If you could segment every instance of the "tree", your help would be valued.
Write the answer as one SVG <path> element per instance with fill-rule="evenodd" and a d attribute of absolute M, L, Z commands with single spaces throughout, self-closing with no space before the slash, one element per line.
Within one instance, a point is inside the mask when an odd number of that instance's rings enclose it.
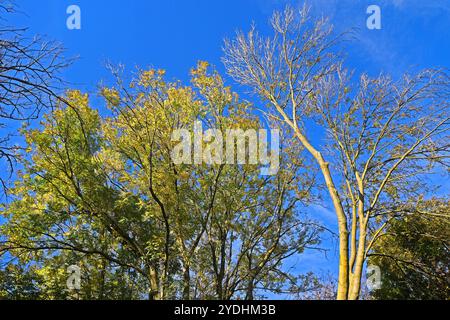
<path fill-rule="evenodd" d="M 440 299 L 445 300 L 449 298 L 450 294 L 449 272 L 448 268 L 450 264 L 449 245 L 450 234 L 449 215 L 449 202 L 438 199 L 433 199 L 426 201 L 420 200 L 403 213 L 405 217 L 401 219 L 396 218 L 374 245 L 372 251 L 369 255 L 369 263 L 379 266 L 382 271 L 382 287 L 372 293 L 375 299 Z"/>
<path fill-rule="evenodd" d="M 425 182 L 421 178 L 439 165 L 448 166 L 449 138 L 449 77 L 443 70 L 426 70 L 415 75 L 404 75 L 398 82 L 385 75 L 373 78 L 363 74 L 354 82 L 352 74 L 343 68 L 341 60 L 332 50 L 340 37 L 333 38 L 332 29 L 325 20 L 311 21 L 305 6 L 298 15 L 289 6 L 281 13 L 276 11 L 271 21 L 273 36 L 266 38 L 261 37 L 253 27 L 247 35 L 240 32 L 234 40 L 226 41 L 224 62 L 229 74 L 238 82 L 251 88 L 267 105 L 266 111 L 269 116 L 290 127 L 294 136 L 301 144 L 320 169 L 326 189 L 334 208 L 339 228 L 339 273 L 337 299 L 357 299 L 360 293 L 361 279 L 364 262 L 373 244 L 372 237 L 376 238 L 392 220 L 392 213 L 402 209 L 402 200 L 417 194 L 426 194 Z M 328 138 L 323 145 L 313 137 L 320 131 L 320 138 Z"/>
<path fill-rule="evenodd" d="M 38 279 L 32 269 L 28 268 L 23 268 L 22 266 L 13 264 L 8 264 L 4 270 L 0 270 L 0 299 L 20 300 L 27 299 L 37 299 L 41 298 L 40 291 L 36 284 L 36 280 Z"/>
<path fill-rule="evenodd" d="M 26 37 L 26 29 L 10 26 L 9 27 L 7 17 L 15 12 L 16 5 L 12 2 L 1 0 L 0 5 L 0 128 L 8 128 L 0 138 L 0 160 L 12 171 L 16 157 L 17 145 L 11 145 L 10 141 L 14 131 L 14 121 L 28 121 L 37 118 L 43 108 L 51 107 L 57 97 L 57 90 L 61 80 L 58 76 L 60 71 L 70 62 L 62 57 L 63 48 L 58 43 L 46 40 L 38 36 L 30 39 Z M 0 176 L 0 182 L 6 191 L 7 182 Z"/>
<path fill-rule="evenodd" d="M 171 140 L 174 129 L 192 129 L 196 120 L 201 118 L 205 128 L 259 128 L 261 124 L 256 116 L 246 112 L 248 103 L 244 102 L 224 84 L 218 73 L 209 71 L 207 63 L 201 62 L 192 72 L 192 86 L 183 86 L 178 82 L 165 82 L 163 69 L 140 71 L 136 79 L 125 85 L 120 74 L 115 68 L 116 84 L 100 89 L 110 111 L 106 118 L 90 107 L 88 96 L 78 91 L 67 91 L 65 101 L 47 115 L 39 128 L 25 128 L 23 132 L 28 144 L 27 153 L 22 156 L 23 169 L 15 186 L 11 191 L 13 199 L 1 213 L 7 222 L 0 229 L 5 238 L 0 245 L 0 253 L 11 255 L 18 265 L 33 265 L 43 281 L 42 291 L 48 298 L 103 298 L 107 297 L 164 299 L 177 298 L 229 299 L 244 295 L 249 299 L 257 297 L 261 290 L 298 292 L 306 288 L 311 277 L 303 277 L 286 270 L 283 262 L 289 257 L 317 244 L 320 228 L 302 216 L 300 209 L 311 198 L 307 164 L 285 154 L 281 160 L 283 165 L 277 175 L 264 177 L 259 174 L 260 165 L 188 164 L 174 164 L 170 154 L 178 142 Z M 67 276 L 66 268 L 73 263 L 82 269 L 82 289 L 75 295 L 65 287 Z M 299 149 L 298 144 L 286 143 L 282 145 L 287 151 Z"/>
<path fill-rule="evenodd" d="M 111 108 L 120 116 L 110 123 L 117 138 L 111 138 L 113 149 L 139 170 L 131 170 L 137 174 L 130 181 L 139 181 L 138 188 L 144 192 L 146 197 L 153 199 L 153 211 L 160 221 L 164 246 L 158 247 L 157 252 L 164 252 L 161 262 L 156 263 L 152 272 L 155 276 L 154 283 L 163 283 L 158 289 L 160 298 L 164 298 L 167 292 L 182 292 L 182 298 L 210 298 L 229 299 L 244 290 L 248 298 L 252 298 L 257 284 L 273 273 L 283 274 L 280 269 L 285 258 L 302 250 L 307 245 L 317 241 L 315 232 L 294 212 L 298 202 L 308 199 L 306 182 L 299 189 L 290 172 L 304 169 L 304 165 L 297 161 L 292 164 L 293 170 L 281 171 L 274 179 L 258 177 L 259 166 L 208 165 L 174 165 L 170 159 L 171 151 L 175 148 L 170 134 L 176 129 L 187 129 L 192 133 L 195 120 L 201 118 L 205 129 L 218 129 L 223 132 L 232 127 L 244 129 L 260 127 L 259 119 L 245 112 L 247 103 L 240 102 L 237 95 L 224 85 L 222 79 L 217 72 L 208 73 L 208 63 L 200 62 L 196 69 L 192 70 L 192 88 L 184 87 L 178 88 L 177 84 L 166 84 L 161 80 L 165 72 L 153 70 L 142 74 L 140 81 L 127 88 L 117 76 L 116 88 L 103 90 Z M 181 290 L 175 290 L 169 286 L 175 282 L 169 268 L 177 261 L 182 272 Z M 193 102 L 195 90 L 200 94 Z M 292 281 L 284 276 L 281 282 Z M 172 253 L 181 259 L 172 259 Z M 247 262 L 249 256 L 255 260 Z M 263 289 L 271 289 L 269 284 Z"/>

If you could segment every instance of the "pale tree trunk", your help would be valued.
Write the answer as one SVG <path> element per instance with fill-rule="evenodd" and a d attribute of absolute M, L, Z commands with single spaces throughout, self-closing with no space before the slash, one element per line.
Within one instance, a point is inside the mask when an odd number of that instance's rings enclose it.
<path fill-rule="evenodd" d="M 344 211 L 340 197 L 329 169 L 329 163 L 325 161 L 321 153 L 311 144 L 307 138 L 301 131 L 297 125 L 295 112 L 293 114 L 293 120 L 291 120 L 283 109 L 278 103 L 275 97 L 266 91 L 266 93 L 270 100 L 281 115 L 283 119 L 294 131 L 296 136 L 302 144 L 311 154 L 315 159 L 319 165 L 327 187 L 328 192 L 332 200 L 338 222 L 339 240 L 339 270 L 337 296 L 337 300 L 344 300 L 348 299 L 349 283 L 349 234 L 347 226 L 347 218 Z M 295 102 L 293 102 L 294 106 L 294 111 L 295 109 Z"/>
<path fill-rule="evenodd" d="M 349 235 L 347 227 L 347 219 L 344 212 L 340 198 L 336 189 L 327 164 L 319 153 L 318 159 L 320 167 L 324 176 L 328 190 L 333 202 L 337 217 L 339 233 L 339 271 L 337 295 L 337 300 L 345 300 L 348 298 L 349 278 L 349 252 L 348 248 L 349 242 Z"/>
<path fill-rule="evenodd" d="M 339 274 L 338 281 L 337 300 L 345 300 L 348 298 L 349 278 L 349 234 L 347 226 L 347 218 L 345 214 L 339 194 L 336 188 L 329 169 L 329 163 L 325 161 L 321 153 L 316 150 L 309 142 L 306 138 L 298 129 L 295 125 L 293 125 L 296 135 L 309 152 L 311 153 L 318 163 L 326 183 L 327 189 L 332 200 L 338 221 L 339 237 Z"/>
<path fill-rule="evenodd" d="M 366 243 L 366 227 L 364 221 L 360 225 L 360 231 L 358 245 L 358 249 L 356 257 L 354 269 L 351 275 L 351 279 L 348 296 L 348 300 L 356 300 L 359 298 L 361 285 L 363 266 L 364 266 Z"/>
<path fill-rule="evenodd" d="M 365 217 L 364 212 L 364 203 L 365 191 L 363 179 L 361 177 L 358 172 L 355 173 L 358 189 L 358 205 L 359 229 L 358 248 L 352 245 L 352 261 L 350 265 L 350 279 L 348 297 L 349 300 L 357 300 L 359 297 L 361 285 L 363 267 L 365 259 L 366 239 L 368 218 Z M 352 242 L 356 242 L 357 234 L 356 236 L 357 229 L 352 227 Z M 357 222 L 355 214 L 353 218 L 354 219 L 353 223 Z"/>

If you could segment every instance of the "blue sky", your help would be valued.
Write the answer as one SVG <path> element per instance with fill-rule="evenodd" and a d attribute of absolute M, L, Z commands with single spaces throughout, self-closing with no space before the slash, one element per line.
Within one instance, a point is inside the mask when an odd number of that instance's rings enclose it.
<path fill-rule="evenodd" d="M 39 33 L 61 42 L 67 47 L 69 56 L 80 56 L 79 60 L 67 71 L 66 78 L 90 90 L 102 79 L 107 79 L 108 73 L 104 67 L 105 61 L 124 64 L 131 69 L 136 65 L 143 67 L 150 66 L 167 69 L 169 77 L 185 80 L 189 70 L 199 59 L 208 60 L 222 70 L 220 59 L 223 38 L 232 36 L 237 29 L 248 29 L 253 20 L 262 31 L 268 31 L 267 21 L 273 10 L 282 8 L 287 2 L 299 7 L 304 1 L 266 0 L 192 0 L 188 1 L 174 0 L 94 0 L 19 0 L 19 4 L 26 15 L 18 16 L 18 22 L 30 27 L 30 33 Z M 348 65 L 360 71 L 375 73 L 383 71 L 396 75 L 415 67 L 450 66 L 450 0 L 309 0 L 314 15 L 324 15 L 329 17 L 338 32 L 355 28 L 357 39 L 348 45 Z M 382 30 L 368 30 L 366 26 L 366 8 L 371 4 L 380 5 L 382 12 Z M 66 8 L 72 4 L 80 5 L 82 16 L 82 30 L 67 30 L 66 25 Z"/>
<path fill-rule="evenodd" d="M 95 94 L 97 84 L 102 80 L 108 81 L 109 73 L 105 68 L 106 61 L 125 64 L 128 71 L 133 71 L 134 66 L 163 68 L 167 70 L 168 77 L 187 81 L 189 71 L 199 59 L 209 61 L 223 72 L 221 61 L 223 38 L 232 37 L 237 29 L 247 30 L 253 21 L 262 32 L 268 32 L 268 20 L 273 10 L 282 8 L 287 2 L 298 8 L 304 1 L 266 0 L 151 0 L 130 0 L 126 1 L 112 0 L 19 0 L 19 5 L 24 14 L 15 16 L 14 23 L 29 27 L 29 35 L 38 33 L 63 43 L 67 50 L 67 56 L 79 56 L 78 60 L 65 72 L 64 77 L 75 87 Z M 358 72 L 367 72 L 373 75 L 384 72 L 397 77 L 404 72 L 429 67 L 450 67 L 450 0 L 309 0 L 314 16 L 328 16 L 338 32 L 355 28 L 356 40 L 346 43 L 347 65 Z M 337 266 L 334 242 L 324 241 L 331 251 L 326 258 L 321 254 L 308 253 L 299 260 L 301 270 L 311 269 L 335 272 Z M 366 8 L 372 4 L 381 6 L 382 30 L 367 30 L 366 25 Z M 66 7 L 76 3 L 81 9 L 82 30 L 67 30 L 66 25 Z M 334 214 L 324 207 L 312 207 L 315 216 L 330 226 L 334 226 Z"/>

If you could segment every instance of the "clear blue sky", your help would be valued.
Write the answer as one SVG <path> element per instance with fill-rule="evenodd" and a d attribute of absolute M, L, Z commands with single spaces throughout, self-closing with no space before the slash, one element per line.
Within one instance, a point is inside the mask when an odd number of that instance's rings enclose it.
<path fill-rule="evenodd" d="M 25 15 L 19 15 L 16 22 L 30 27 L 29 34 L 42 34 L 51 39 L 61 41 L 67 49 L 67 56 L 79 56 L 78 60 L 65 72 L 65 78 L 79 88 L 89 92 L 95 92 L 97 83 L 110 77 L 104 67 L 106 61 L 125 64 L 131 72 L 135 66 L 145 67 L 150 66 L 166 69 L 169 77 L 186 81 L 189 69 L 200 59 L 209 61 L 222 71 L 223 67 L 220 61 L 223 38 L 232 36 L 237 29 L 247 30 L 253 20 L 262 31 L 268 31 L 267 21 L 273 10 L 282 8 L 287 2 L 299 7 L 304 1 L 264 0 L 131 0 L 124 1 L 114 0 L 19 0 L 19 4 Z M 347 44 L 348 66 L 362 72 L 376 74 L 382 71 L 397 76 L 408 70 L 435 66 L 450 67 L 450 0 L 309 0 L 313 14 L 328 16 L 338 32 L 356 27 L 357 39 Z M 332 249 L 327 258 L 312 252 L 303 257 L 298 267 L 302 270 L 335 271 L 337 266 L 333 245 L 328 240 L 323 244 Z M 366 26 L 366 8 L 372 4 L 380 5 L 382 12 L 382 30 L 368 30 Z M 66 8 L 73 3 L 81 7 L 82 30 L 67 30 L 66 25 Z M 334 225 L 334 215 L 325 208 L 315 207 L 313 213 L 328 225 Z"/>

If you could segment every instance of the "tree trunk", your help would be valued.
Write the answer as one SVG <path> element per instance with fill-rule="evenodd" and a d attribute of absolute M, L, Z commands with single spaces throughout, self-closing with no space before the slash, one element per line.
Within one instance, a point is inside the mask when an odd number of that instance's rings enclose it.
<path fill-rule="evenodd" d="M 349 243 L 349 235 L 347 227 L 347 219 L 344 212 L 340 198 L 333 182 L 328 163 L 325 162 L 321 154 L 317 152 L 316 157 L 318 161 L 326 183 L 330 196 L 331 196 L 336 213 L 338 222 L 339 234 L 339 271 L 337 295 L 337 300 L 345 300 L 348 298 L 349 278 L 349 251 L 348 247 Z"/>
<path fill-rule="evenodd" d="M 185 300 L 189 300 L 190 298 L 190 270 L 189 266 L 185 266 L 183 274 L 183 299 Z"/>
<path fill-rule="evenodd" d="M 254 300 L 254 294 L 253 296 L 254 290 L 254 281 L 253 277 L 251 277 L 248 282 L 246 292 L 246 300 Z"/>
<path fill-rule="evenodd" d="M 329 169 L 329 163 L 325 161 L 321 153 L 315 149 L 297 127 L 285 114 L 283 110 L 278 107 L 277 108 L 284 117 L 286 122 L 291 125 L 300 141 L 316 160 L 319 165 L 325 181 L 330 197 L 331 197 L 338 221 L 339 235 L 339 272 L 337 296 L 337 300 L 345 300 L 348 298 L 349 278 L 349 233 L 347 227 L 347 218 L 343 209 L 341 200 Z"/>
<path fill-rule="evenodd" d="M 158 284 L 157 275 L 155 270 L 153 267 L 149 267 L 149 277 L 150 285 L 149 296 L 149 300 L 158 300 L 158 295 L 159 291 L 158 288 Z"/>
<path fill-rule="evenodd" d="M 362 226 L 360 230 L 360 235 L 359 239 L 357 256 L 356 258 L 354 270 L 352 274 L 348 297 L 349 300 L 357 300 L 359 297 L 361 285 L 361 281 L 364 262 L 366 234 L 365 230 Z"/>

